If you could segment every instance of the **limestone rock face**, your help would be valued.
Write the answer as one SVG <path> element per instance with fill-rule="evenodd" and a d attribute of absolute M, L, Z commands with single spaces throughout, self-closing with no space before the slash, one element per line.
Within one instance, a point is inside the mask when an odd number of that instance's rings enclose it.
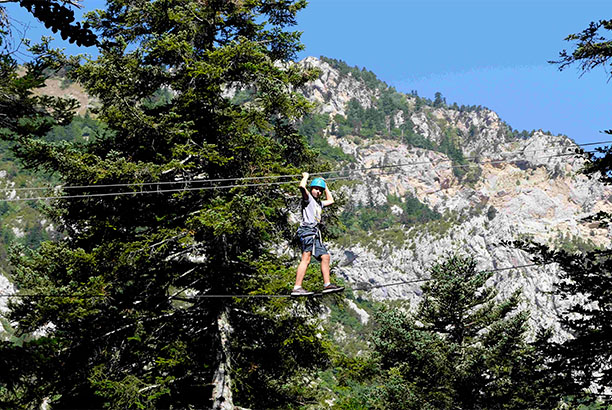
<path fill-rule="evenodd" d="M 321 102 L 320 112 L 333 115 L 339 114 L 345 116 L 346 105 L 350 100 L 354 98 L 365 108 L 370 108 L 373 103 L 373 98 L 377 97 L 377 93 L 370 90 L 358 81 L 354 80 L 350 74 L 347 76 L 342 76 L 338 71 L 333 69 L 328 63 L 313 57 L 308 57 L 301 62 L 305 67 L 312 68 L 318 68 L 322 73 L 319 79 L 315 81 L 308 87 L 303 90 L 304 95 L 310 100 Z"/>
<path fill-rule="evenodd" d="M 417 301 L 420 296 L 420 284 L 428 277 L 428 268 L 446 254 L 459 253 L 475 257 L 481 270 L 497 269 L 490 281 L 500 290 L 501 296 L 509 296 L 516 288 L 522 288 L 526 306 L 533 310 L 532 319 L 537 326 L 552 326 L 558 329 L 557 316 L 567 303 L 550 294 L 559 274 L 557 266 L 534 266 L 529 254 L 503 243 L 520 238 L 531 238 L 539 242 L 562 246 L 575 246 L 579 243 L 606 248 L 610 246 L 610 230 L 581 221 L 584 217 L 602 211 L 612 212 L 612 189 L 580 173 L 586 161 L 575 153 L 578 146 L 569 138 L 536 131 L 527 138 L 516 138 L 496 113 L 487 109 L 463 110 L 447 107 L 426 106 L 409 112 L 399 111 L 390 115 L 396 127 L 410 120 L 413 132 L 440 146 L 447 130 L 452 128 L 460 138 L 459 145 L 467 163 L 460 165 L 443 152 L 415 147 L 404 143 L 400 139 L 382 135 L 370 138 L 339 137 L 329 127 L 325 132 L 329 144 L 356 158 L 351 177 L 360 183 L 339 187 L 354 205 L 371 206 L 386 204 L 390 195 L 402 198 L 409 194 L 439 213 L 459 216 L 442 228 L 433 224 L 396 226 L 404 233 L 402 239 L 386 240 L 383 231 L 369 231 L 368 240 L 354 243 L 349 246 L 332 245 L 332 259 L 340 262 L 336 272 L 350 283 L 366 282 L 372 285 L 412 282 L 373 289 L 366 293 L 377 299 L 398 298 Z M 311 57 L 300 63 L 322 70 L 321 78 L 304 91 L 304 95 L 317 104 L 321 113 L 346 116 L 345 106 L 354 97 L 364 109 L 375 106 L 381 90 L 372 90 L 363 81 L 341 73 L 325 62 Z M 456 172 L 461 167 L 475 175 L 468 180 Z M 416 97 L 406 95 L 407 106 L 415 106 Z M 395 205 L 390 211 L 396 216 L 403 210 Z M 349 262 L 347 253 L 353 256 Z"/>

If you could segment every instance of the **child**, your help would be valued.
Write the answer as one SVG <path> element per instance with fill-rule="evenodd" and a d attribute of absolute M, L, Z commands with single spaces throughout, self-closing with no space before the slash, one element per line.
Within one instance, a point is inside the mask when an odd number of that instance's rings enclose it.
<path fill-rule="evenodd" d="M 291 294 L 293 296 L 307 296 L 315 293 L 306 290 L 301 286 L 308 266 L 313 255 L 321 264 L 321 270 L 324 282 L 324 287 L 322 293 L 341 292 L 344 288 L 330 283 L 330 256 L 321 239 L 321 234 L 318 227 L 321 220 L 322 208 L 333 204 L 334 200 L 323 178 L 318 177 L 313 179 L 310 185 L 310 193 L 307 187 L 307 182 L 310 175 L 306 172 L 302 174 L 302 179 L 299 186 L 302 196 L 302 222 L 297 232 L 300 242 L 302 250 L 302 258 L 297 270 L 295 285 Z M 325 200 L 320 200 L 324 191 L 325 195 Z"/>

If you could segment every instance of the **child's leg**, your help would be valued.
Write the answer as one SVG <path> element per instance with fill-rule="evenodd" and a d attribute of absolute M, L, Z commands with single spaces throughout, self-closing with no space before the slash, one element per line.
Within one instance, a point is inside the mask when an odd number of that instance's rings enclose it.
<path fill-rule="evenodd" d="M 330 255 L 328 254 L 323 254 L 325 255 L 321 255 L 321 271 L 323 276 L 324 284 L 329 284 L 330 282 Z"/>
<path fill-rule="evenodd" d="M 311 252 L 303 252 L 301 261 L 297 269 L 296 279 L 295 284 L 295 286 L 302 286 L 302 283 L 307 269 L 311 259 Z"/>

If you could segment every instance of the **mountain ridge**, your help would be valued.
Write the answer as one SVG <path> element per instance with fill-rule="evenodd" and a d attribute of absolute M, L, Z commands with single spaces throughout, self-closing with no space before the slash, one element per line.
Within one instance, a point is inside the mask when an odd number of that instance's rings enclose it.
<path fill-rule="evenodd" d="M 363 183 L 341 186 L 339 190 L 355 205 L 385 206 L 391 197 L 413 196 L 436 212 L 457 215 L 456 221 L 442 229 L 432 228 L 436 223 L 391 226 L 382 232 L 370 232 L 367 237 L 352 243 L 342 241 L 332 245 L 332 260 L 345 261 L 344 255 L 347 251 L 358 257 L 336 270 L 349 283 L 366 282 L 375 285 L 422 279 L 430 265 L 448 253 L 458 252 L 473 255 L 482 269 L 500 269 L 491 280 L 500 290 L 500 297 L 506 297 L 522 286 L 526 306 L 535 311 L 532 320 L 537 327 L 551 327 L 560 332 L 556 313 L 568 303 L 548 293 L 559 276 L 555 266 L 534 267 L 529 254 L 504 244 L 523 237 L 569 249 L 610 247 L 610 232 L 608 228 L 582 221 L 584 217 L 602 211 L 612 211 L 610 188 L 580 173 L 586 159 L 575 154 L 579 147 L 568 137 L 534 130 L 529 137 L 516 133 L 492 111 L 483 107 L 462 110 L 447 106 L 444 102 L 423 103 L 418 96 L 402 94 L 389 87 L 373 89 L 362 79 L 334 68 L 327 60 L 309 57 L 298 63 L 321 71 L 321 77 L 302 91 L 317 107 L 318 114 L 329 115 L 330 121 L 321 134 L 328 143 L 354 158 L 354 168 L 366 170 L 355 178 Z M 393 98 L 403 98 L 405 109 L 386 110 L 384 119 L 387 131 L 363 135 L 357 126 L 349 134 L 337 131 L 350 116 L 351 104 L 359 103 L 364 113 L 384 105 L 385 91 Z M 400 286 L 382 287 L 369 292 L 375 299 L 408 299 L 416 303 L 420 294 L 419 283 Z M 433 150 L 412 145 L 401 137 L 411 132 L 431 142 Z M 396 172 L 378 175 L 381 165 Z M 396 230 L 394 235 L 384 235 L 388 230 Z M 528 265 L 514 270 L 505 268 Z M 402 132 L 393 132 L 403 126 Z M 460 151 L 453 153 L 451 146 Z"/>

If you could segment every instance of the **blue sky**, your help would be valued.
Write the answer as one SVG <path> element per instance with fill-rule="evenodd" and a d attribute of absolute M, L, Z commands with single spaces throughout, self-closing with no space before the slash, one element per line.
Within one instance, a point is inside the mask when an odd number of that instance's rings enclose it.
<path fill-rule="evenodd" d="M 379 78 L 403 92 L 417 91 L 419 95 L 431 98 L 439 90 L 449 103 L 485 106 L 494 110 L 515 129 L 539 129 L 567 135 L 578 142 L 609 140 L 600 130 L 612 128 L 611 83 L 602 69 L 581 75 L 576 68 L 571 67 L 561 72 L 547 61 L 557 59 L 559 51 L 572 46 L 563 39 L 569 34 L 582 31 L 592 21 L 612 18 L 609 1 L 531 0 L 311 0 L 308 9 L 301 13 L 299 28 L 304 31 L 302 39 L 307 48 L 301 55 L 325 56 L 341 59 L 353 66 L 365 67 L 377 74 Z"/>
<path fill-rule="evenodd" d="M 556 59 L 562 49 L 572 46 L 563 40 L 569 34 L 581 31 L 592 21 L 610 18 L 610 2 L 602 0 L 381 0 L 310 0 L 309 7 L 298 15 L 298 29 L 304 32 L 302 39 L 306 47 L 299 57 L 322 55 L 343 60 L 352 66 L 364 67 L 372 71 L 382 80 L 403 92 L 415 90 L 422 96 L 432 98 L 435 92 L 440 91 L 449 103 L 485 106 L 494 110 L 515 129 L 539 129 L 567 135 L 580 143 L 610 139 L 600 131 L 612 128 L 611 82 L 601 69 L 582 75 L 574 67 L 561 72 L 547 61 Z M 33 39 L 42 33 L 49 34 L 40 23 L 31 20 L 28 14 L 13 5 L 8 10 L 14 19 L 31 24 L 27 35 Z M 100 0 L 84 0 L 88 8 L 100 7 L 105 3 Z M 79 52 L 72 46 L 62 42 L 58 45 L 73 53 Z"/>

